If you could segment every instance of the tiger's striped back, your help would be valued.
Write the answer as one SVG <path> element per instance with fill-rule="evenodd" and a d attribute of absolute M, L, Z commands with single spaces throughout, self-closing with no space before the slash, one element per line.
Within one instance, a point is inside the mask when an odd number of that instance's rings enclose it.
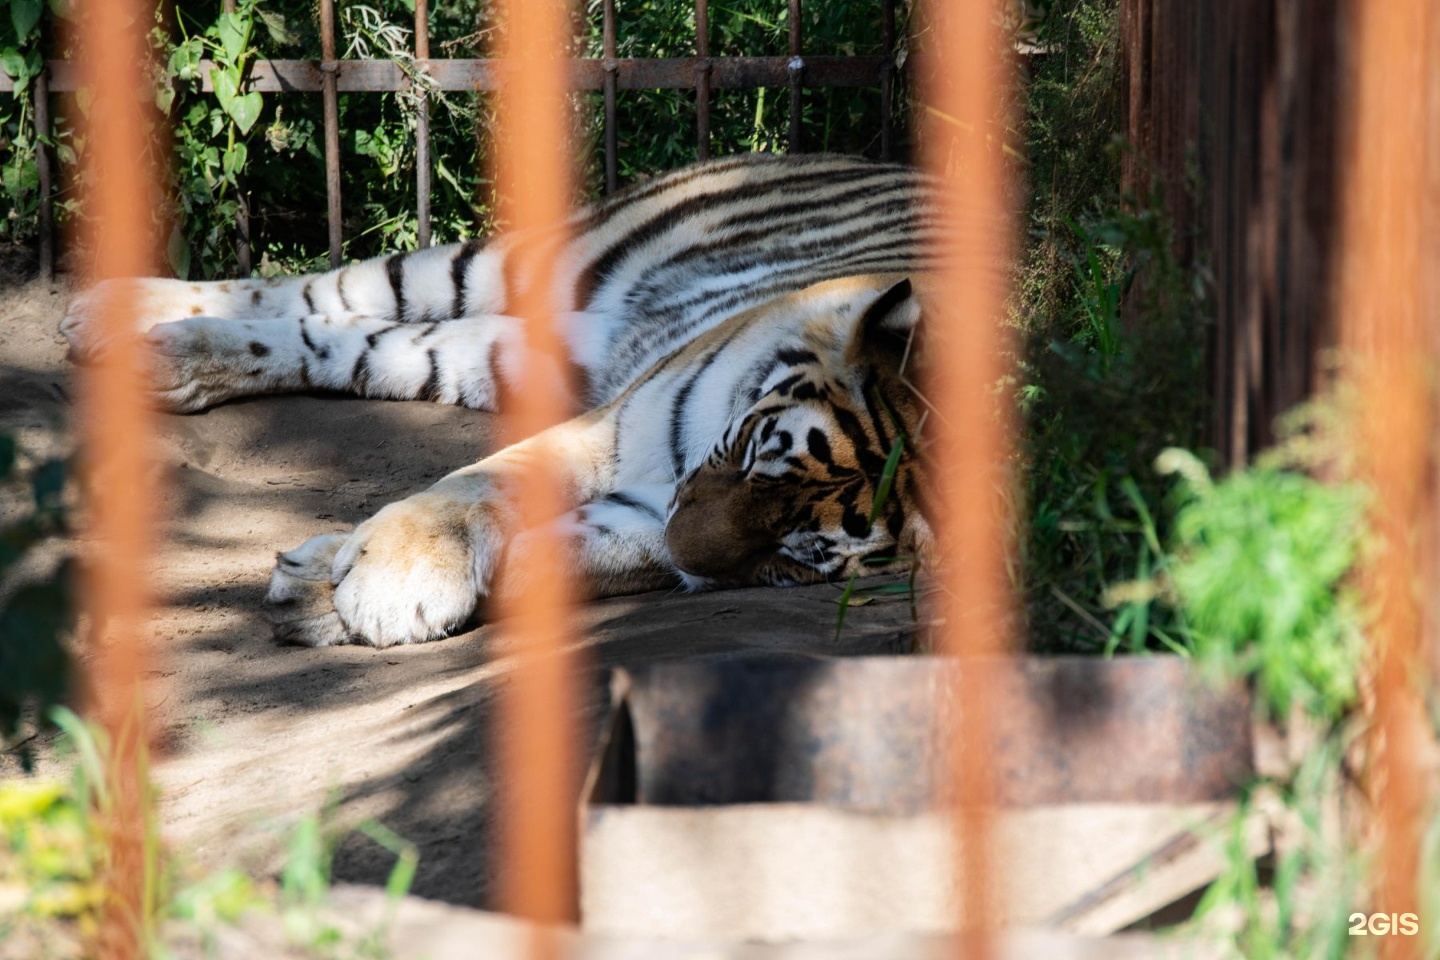
<path fill-rule="evenodd" d="M 598 363 L 587 365 L 590 402 L 608 401 L 654 362 L 730 316 L 821 281 L 860 274 L 925 270 L 934 222 L 927 210 L 925 177 L 913 168 L 830 155 L 781 156 L 755 153 L 701 164 L 637 184 L 575 215 L 570 225 L 572 235 L 557 276 L 558 309 L 580 313 L 603 348 Z M 524 257 L 523 239 L 505 254 Z"/>

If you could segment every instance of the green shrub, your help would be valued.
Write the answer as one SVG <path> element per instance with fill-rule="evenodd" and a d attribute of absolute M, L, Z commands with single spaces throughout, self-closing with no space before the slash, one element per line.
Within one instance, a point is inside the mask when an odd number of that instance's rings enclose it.
<path fill-rule="evenodd" d="M 1157 470 L 1180 475 L 1185 498 L 1174 519 L 1174 559 L 1167 572 L 1175 599 L 1184 611 L 1195 651 L 1202 657 L 1224 664 L 1227 673 L 1253 679 L 1274 717 L 1286 718 L 1294 705 L 1315 717 L 1335 721 L 1354 702 L 1363 650 L 1360 604 L 1349 578 L 1359 556 L 1368 498 L 1358 485 L 1326 482 L 1266 461 L 1213 482 L 1191 453 L 1170 449 L 1157 461 Z"/>

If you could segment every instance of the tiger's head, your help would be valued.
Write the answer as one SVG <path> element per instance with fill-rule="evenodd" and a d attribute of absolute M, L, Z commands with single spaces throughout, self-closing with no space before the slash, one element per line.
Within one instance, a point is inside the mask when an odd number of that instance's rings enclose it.
<path fill-rule="evenodd" d="M 854 292 L 806 319 L 795 342 L 778 351 L 770 373 L 746 400 L 753 400 L 699 466 L 679 481 L 666 527 L 667 548 L 689 585 L 790 585 L 844 578 L 855 572 L 880 573 L 928 556 L 933 535 L 922 513 L 924 458 L 913 441 L 923 416 L 923 403 L 908 383 L 918 364 L 920 302 L 910 280 L 892 275 L 844 280 Z"/>

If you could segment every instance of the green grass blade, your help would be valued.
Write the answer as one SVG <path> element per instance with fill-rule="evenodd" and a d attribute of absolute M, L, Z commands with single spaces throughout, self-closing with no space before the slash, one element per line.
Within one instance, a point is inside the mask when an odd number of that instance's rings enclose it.
<path fill-rule="evenodd" d="M 898 435 L 893 442 L 876 489 L 867 523 L 873 525 L 879 517 L 890 495 L 900 459 L 904 449 L 904 435 Z"/>

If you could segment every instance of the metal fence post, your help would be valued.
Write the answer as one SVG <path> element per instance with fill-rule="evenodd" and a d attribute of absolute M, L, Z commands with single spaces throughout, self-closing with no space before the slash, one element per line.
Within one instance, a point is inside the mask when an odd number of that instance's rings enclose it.
<path fill-rule="evenodd" d="M 40 276 L 48 281 L 53 279 L 55 270 L 53 170 L 49 148 L 46 142 L 52 135 L 49 101 L 48 65 L 34 78 L 32 91 L 34 123 L 37 137 L 36 154 L 39 193 L 38 210 L 39 249 L 38 254 Z"/>
<path fill-rule="evenodd" d="M 698 58 L 695 68 L 697 123 L 697 160 L 707 160 L 710 155 L 710 83 L 712 68 L 709 49 L 708 0 L 695 0 L 696 45 Z"/>
<path fill-rule="evenodd" d="M 1015 243 L 1008 162 L 987 131 L 1003 129 L 1006 99 L 993 0 L 933 0 L 926 12 L 932 29 L 922 62 L 922 94 L 927 107 L 921 139 L 925 167 L 939 180 L 938 296 L 926 306 L 934 373 L 925 385 L 939 414 L 933 436 L 946 480 L 938 494 L 943 611 L 942 649 L 959 660 L 954 701 L 965 705 L 950 754 L 957 805 L 954 811 L 960 956 L 973 960 L 993 956 L 1005 862 L 995 847 L 995 780 L 987 754 L 992 748 L 993 721 L 1006 707 L 982 680 L 986 661 L 1012 654 L 1011 622 L 1015 602 L 1007 574 L 1009 545 L 1005 518 L 1009 513 L 1005 474 L 1014 416 L 993 388 L 1005 370 L 1009 263 Z"/>
<path fill-rule="evenodd" d="M 160 258 L 152 213 L 163 194 L 147 166 L 147 130 L 153 119 L 135 92 L 146 87 L 145 5 L 137 0 L 108 0 L 86 5 L 78 23 L 81 46 L 88 51 L 80 79 L 94 97 L 94 107 L 82 121 L 88 145 L 82 159 L 92 176 L 82 177 L 94 270 L 88 280 L 119 280 L 101 289 L 104 303 L 97 313 L 107 347 L 97 362 L 81 371 L 79 413 L 87 464 L 107 481 L 94 486 L 88 530 L 95 546 L 87 561 L 84 603 L 95 631 L 87 712 L 105 731 L 110 746 L 105 760 L 108 804 L 102 815 L 108 852 L 94 883 L 104 893 L 98 924 L 84 954 L 104 960 L 140 960 L 159 921 L 155 890 L 160 881 L 154 850 L 158 849 L 147 767 L 149 737 L 144 690 L 149 658 L 145 640 L 149 597 L 146 573 L 157 526 L 152 465 L 147 462 L 151 419 L 145 391 L 133 285 L 122 279 L 149 274 Z"/>
<path fill-rule="evenodd" d="M 431 228 L 430 111 L 427 91 L 422 85 L 417 92 L 416 137 L 417 233 L 417 246 L 422 249 L 431 246 Z M 417 72 L 425 73 L 430 55 L 428 17 L 428 0 L 415 0 L 415 47 L 417 63 Z"/>
<path fill-rule="evenodd" d="M 801 0 L 788 0 L 788 50 L 790 58 L 787 67 L 789 94 L 789 123 L 788 152 L 793 153 L 803 152 L 802 114 L 803 110 L 803 83 L 806 66 L 801 54 L 802 46 Z"/>
<path fill-rule="evenodd" d="M 603 90 L 605 165 L 605 190 L 607 194 L 612 193 L 618 188 L 618 157 L 617 96 L 618 71 L 617 56 L 617 32 L 615 0 L 604 0 L 602 16 L 603 46 Z"/>
<path fill-rule="evenodd" d="M 882 40 L 884 59 L 881 69 L 880 84 L 881 136 L 881 157 L 887 161 L 893 160 L 895 154 L 893 104 L 896 67 L 896 25 L 894 0 L 882 0 Z"/>
<path fill-rule="evenodd" d="M 320 0 L 320 19 L 322 58 L 320 66 L 322 85 L 328 232 L 330 265 L 332 269 L 340 266 L 342 258 L 342 222 L 339 157 L 338 80 L 339 63 L 336 56 L 334 0 Z"/>
<path fill-rule="evenodd" d="M 499 743 L 501 798 L 502 900 L 505 910 L 544 926 L 578 921 L 577 831 L 578 739 L 575 729 L 574 654 L 570 652 L 570 588 L 562 545 L 548 524 L 567 509 L 560 481 L 542 460 L 518 487 L 520 525 L 531 539 L 525 555 L 536 574 L 512 573 L 517 595 L 505 598 L 503 629 L 514 642 L 514 668 L 503 691 Z M 496 179 L 506 219 L 514 229 L 548 233 L 564 229 L 574 188 L 570 145 L 567 61 L 556 54 L 567 48 L 569 21 L 566 0 L 507 0 L 503 56 L 512 66 L 498 97 L 494 148 Z M 532 263 L 537 275 L 514 289 L 505 311 L 523 319 L 527 370 L 567 369 L 548 282 L 555 263 L 540 255 Z M 508 443 L 532 436 L 574 414 L 574 398 L 562 389 L 518 390 L 502 422 Z M 532 957 L 555 957 L 556 944 L 546 927 L 536 927 Z"/>
<path fill-rule="evenodd" d="M 1435 739 L 1426 703 L 1425 631 L 1435 629 L 1428 599 L 1433 588 L 1436 511 L 1434 474 L 1435 394 L 1432 378 L 1440 341 L 1427 308 L 1434 300 L 1432 231 L 1435 208 L 1416 199 L 1427 196 L 1427 150 L 1433 147 L 1424 92 L 1433 80 L 1430 47 L 1437 16 L 1426 0 L 1394 0 L 1384 4 L 1356 4 L 1353 17 L 1354 67 L 1343 104 L 1349 116 L 1341 152 L 1342 190 L 1340 315 L 1347 368 L 1359 389 L 1355 420 L 1360 471 L 1374 493 L 1370 519 L 1379 549 L 1371 551 L 1363 580 L 1376 623 L 1368 630 L 1375 674 L 1366 781 L 1374 804 L 1379 847 L 1373 886 L 1375 909 L 1402 914 L 1424 911 L 1419 882 L 1425 823 L 1433 816 Z M 1378 947 L 1381 958 L 1420 958 L 1419 937 L 1384 937 Z"/>

